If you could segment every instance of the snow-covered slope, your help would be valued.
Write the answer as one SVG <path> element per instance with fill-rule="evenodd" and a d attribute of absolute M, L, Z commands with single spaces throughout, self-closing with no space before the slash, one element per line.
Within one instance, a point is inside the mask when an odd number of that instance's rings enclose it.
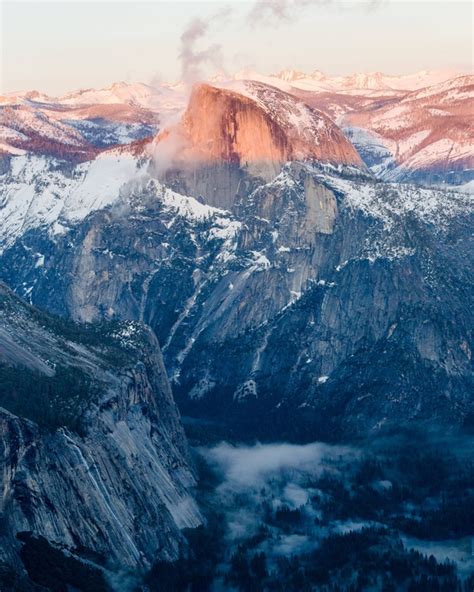
<path fill-rule="evenodd" d="M 463 183 L 472 179 L 474 166 L 473 114 L 474 110 L 474 76 L 463 76 L 410 93 L 397 102 L 376 107 L 354 110 L 342 118 L 343 125 L 349 129 L 348 133 L 362 153 L 374 157 L 374 146 L 382 146 L 382 159 L 374 158 L 371 163 L 374 171 L 385 178 L 394 180 L 420 176 L 427 180 Z"/>
<path fill-rule="evenodd" d="M 30 101 L 47 105 L 65 105 L 69 107 L 74 106 L 99 104 L 104 105 L 117 104 L 128 105 L 153 110 L 157 108 L 163 95 L 172 92 L 167 88 L 149 85 L 142 83 L 135 83 L 117 82 L 106 87 L 98 89 L 90 88 L 72 91 L 56 98 L 37 91 L 22 91 L 9 93 L 1 97 L 1 104 L 13 104 L 23 101 Z"/>
<path fill-rule="evenodd" d="M 0 214 L 3 246 L 7 245 L 22 233 L 26 232 L 30 229 L 43 226 L 49 227 L 53 233 L 61 233 L 72 223 L 82 219 L 92 211 L 108 206 L 117 199 L 121 186 L 137 174 L 140 168 L 136 159 L 129 154 L 116 151 L 110 151 L 100 155 L 97 159 L 85 162 L 75 167 L 71 176 L 61 167 L 60 163 L 45 156 L 24 155 L 13 158 L 8 173 L 0 176 Z"/>
<path fill-rule="evenodd" d="M 124 82 L 119 82 L 102 89 L 83 89 L 69 93 L 57 99 L 57 103 L 62 104 L 73 105 L 108 104 L 112 104 L 116 103 L 137 105 L 144 108 L 152 108 L 156 105 L 157 99 L 160 94 L 157 88 L 141 83 L 128 84 Z"/>
<path fill-rule="evenodd" d="M 126 105 L 92 105 L 83 107 L 65 108 L 56 104 L 37 103 L 27 100 L 21 100 L 13 104 L 0 105 L 0 154 L 18 154 L 24 152 L 62 157 L 67 159 L 86 160 L 92 158 L 102 149 L 110 146 L 130 143 L 151 136 L 156 132 L 158 117 L 149 112 Z"/>
<path fill-rule="evenodd" d="M 254 80 L 267 83 L 287 91 L 293 89 L 314 92 L 332 92 L 354 94 L 370 94 L 374 96 L 382 91 L 385 93 L 395 91 L 398 95 L 400 91 L 407 92 L 412 91 L 445 81 L 460 74 L 453 70 L 425 70 L 406 75 L 388 75 L 381 72 L 359 72 L 344 76 L 329 76 L 318 70 L 308 73 L 290 69 L 281 71 L 275 74 L 265 75 L 250 69 L 235 73 L 234 78 L 238 80 L 243 79 Z"/>
<path fill-rule="evenodd" d="M 63 168 L 60 162 L 44 156 L 22 155 L 12 159 L 9 170 L 0 176 L 0 225 L 2 232 L 0 243 L 0 252 L 15 242 L 18 238 L 35 229 L 42 229 L 51 237 L 65 233 L 95 211 L 114 206 L 120 211 L 127 208 L 128 199 L 133 199 L 133 191 L 142 190 L 148 183 L 154 201 L 161 203 L 163 208 L 183 218 L 198 220 L 215 217 L 222 228 L 226 227 L 227 212 L 201 203 L 192 197 L 184 196 L 170 190 L 151 178 L 148 172 L 150 158 L 145 155 L 137 156 L 128 149 L 113 149 L 101 153 L 96 159 L 76 165 L 71 171 Z"/>
<path fill-rule="evenodd" d="M 0 106 L 0 154 L 19 154 L 27 152 L 62 155 L 72 158 L 85 159 L 90 158 L 94 153 L 94 147 L 73 127 L 62 121 L 47 111 L 35 108 L 27 101 L 22 101 L 17 103 Z"/>
<path fill-rule="evenodd" d="M 85 160 L 101 149 L 115 145 L 128 143 L 152 136 L 158 129 L 160 118 L 167 118 L 177 111 L 183 108 L 183 95 L 166 88 L 157 88 L 142 84 L 117 83 L 106 88 L 97 90 L 89 89 L 70 93 L 62 97 L 49 97 L 36 91 L 16 93 L 0 97 L 0 152 L 14 154 L 21 150 L 26 150 L 30 153 L 60 155 L 66 151 L 70 153 L 72 149 L 64 147 L 73 144 L 80 147 L 86 152 L 81 159 Z M 23 138 L 16 137 L 15 132 L 23 133 Z"/>

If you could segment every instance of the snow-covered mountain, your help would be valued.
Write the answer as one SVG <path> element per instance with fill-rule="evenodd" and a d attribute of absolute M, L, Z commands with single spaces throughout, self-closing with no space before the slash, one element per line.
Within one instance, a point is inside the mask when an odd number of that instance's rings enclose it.
<path fill-rule="evenodd" d="M 5 248 L 31 229 L 46 227 L 55 235 L 64 234 L 71 226 L 87 217 L 91 212 L 109 207 L 114 204 L 127 184 L 154 171 L 160 173 L 165 165 L 172 170 L 166 175 L 168 182 L 182 166 L 178 190 L 187 189 L 191 195 L 204 195 L 209 203 L 225 208 L 230 207 L 235 191 L 246 175 L 261 177 L 271 180 L 277 175 L 287 160 L 311 160 L 340 165 L 363 166 L 358 154 L 339 129 L 325 115 L 315 112 L 292 96 L 258 83 L 242 82 L 237 85 L 241 92 L 222 90 L 205 85 L 196 88 L 180 124 L 172 129 L 171 139 L 174 144 L 178 136 L 177 151 L 168 149 L 170 130 L 163 130 L 152 143 L 110 148 L 74 165 L 72 174 L 65 174 L 69 167 L 55 157 L 49 155 L 24 152 L 8 160 L 7 171 L 1 180 L 0 217 L 3 232 L 0 249 Z M 164 192 L 163 197 L 168 204 L 181 202 L 178 194 Z M 211 176 L 208 169 L 211 165 L 216 167 Z M 233 171 L 239 171 L 234 180 Z M 211 212 L 206 210 L 200 217 Z M 219 192 L 213 189 L 218 184 Z"/>
<path fill-rule="evenodd" d="M 327 100 L 340 100 L 341 120 L 349 137 L 373 173 L 381 178 L 394 180 L 403 179 L 464 184 L 472 180 L 474 147 L 472 140 L 473 77 L 464 76 L 394 98 L 378 100 L 329 93 L 305 93 L 304 99 L 261 82 L 240 80 L 221 82 L 219 88 L 204 85 L 196 89 L 181 122 L 156 135 L 157 125 L 143 122 L 162 115 L 136 106 L 137 101 L 150 105 L 153 97 L 161 97 L 166 122 L 182 110 L 183 88 L 164 88 L 156 91 L 145 85 L 115 85 L 99 91 L 82 91 L 46 104 L 37 93 L 17 95 L 0 108 L 0 150 L 4 153 L 2 188 L 0 199 L 4 248 L 30 228 L 53 224 L 54 232 L 59 234 L 92 211 L 110 206 L 125 183 L 146 171 L 152 153 L 157 171 L 167 168 L 167 181 L 179 193 L 206 196 L 212 205 L 227 208 L 232 204 L 244 170 L 251 177 L 257 173 L 270 181 L 288 160 L 313 160 L 340 165 L 362 166 L 357 153 L 338 128 L 321 112 L 307 107 L 313 105 L 329 112 Z M 144 140 L 128 149 L 107 146 L 127 143 L 144 135 Z M 101 109 L 107 110 L 109 119 L 90 117 L 91 112 L 98 113 Z M 299 73 L 281 73 L 281 79 L 299 79 Z M 168 174 L 170 168 L 183 169 L 177 176 Z M 115 121 L 119 129 L 110 130 L 115 116 L 123 121 Z M 170 129 L 174 145 L 167 149 Z M 203 172 L 202 164 L 211 165 L 215 168 Z M 224 161 L 231 165 L 217 173 Z M 124 122 L 130 115 L 134 123 Z M 64 174 L 72 166 L 73 174 Z M 103 103 L 89 104 L 92 99 Z"/>
<path fill-rule="evenodd" d="M 153 136 L 159 128 L 161 121 L 170 119 L 183 109 L 185 104 L 185 93 L 163 85 L 159 88 L 139 83 L 129 84 L 121 82 L 102 89 L 87 89 L 69 93 L 61 97 L 49 97 L 36 91 L 13 93 L 0 97 L 0 154 L 21 154 L 25 152 L 40 154 L 60 155 L 66 152 L 72 157 L 73 153 L 78 160 L 86 160 L 92 158 L 102 149 L 116 145 L 125 144 Z"/>
<path fill-rule="evenodd" d="M 119 82 L 102 89 L 82 89 L 62 96 L 56 99 L 57 104 L 69 105 L 112 104 L 129 104 L 138 106 L 143 108 L 152 109 L 158 105 L 161 93 L 156 87 L 140 83 L 129 84 L 124 82 Z"/>
<path fill-rule="evenodd" d="M 184 410 L 216 415 L 256 434 L 291 436 L 291 426 L 302 426 L 308 437 L 374 433 L 401 424 L 440 423 L 450 429 L 461 426 L 473 407 L 464 394 L 472 387 L 471 350 L 472 292 L 470 288 L 473 202 L 470 195 L 452 190 L 437 190 L 377 180 L 369 173 L 337 125 L 294 95 L 258 81 L 234 81 L 217 86 L 197 85 L 181 120 L 159 132 L 151 142 L 111 148 L 80 164 L 68 158 L 28 152 L 3 158 L 0 178 L 1 278 L 34 304 L 81 321 L 123 319 L 144 321 L 153 328 L 163 346 L 165 361 Z M 398 107 L 433 109 L 435 104 L 454 106 L 466 100 L 462 84 L 446 83 L 440 88 L 405 94 Z"/>
<path fill-rule="evenodd" d="M 85 160 L 92 158 L 96 152 L 95 148 L 77 129 L 48 109 L 38 108 L 26 100 L 10 105 L 0 107 L 0 154 L 11 154 L 18 155 L 28 153 L 39 153 L 63 156 Z"/>
<path fill-rule="evenodd" d="M 270 77 L 248 72 L 237 75 L 271 84 L 298 97 L 312 107 L 325 113 L 340 125 L 357 148 L 365 162 L 377 177 L 387 179 L 408 179 L 418 182 L 432 184 L 445 182 L 461 185 L 470 182 L 473 178 L 474 147 L 472 140 L 472 119 L 474 95 L 473 77 L 467 75 L 451 77 L 453 72 L 433 72 L 425 71 L 412 75 L 396 77 L 380 74 L 356 74 L 348 77 L 330 78 L 317 71 L 309 75 L 295 71 L 282 71 L 278 75 Z"/>
<path fill-rule="evenodd" d="M 56 104 L 36 103 L 28 100 L 20 101 L 0 107 L 0 154 L 22 154 L 27 153 L 74 158 L 79 161 L 94 158 L 103 148 L 128 143 L 151 136 L 156 132 L 158 125 L 158 117 L 154 113 L 119 104 L 89 105 L 84 107 L 66 108 Z"/>
<path fill-rule="evenodd" d="M 348 112 L 342 119 L 342 123 L 348 130 L 348 134 L 377 175 L 392 180 L 409 178 L 433 183 L 446 181 L 458 184 L 471 181 L 474 174 L 474 130 L 472 116 L 474 112 L 474 76 L 462 76 L 408 94 L 396 102 Z"/>
<path fill-rule="evenodd" d="M 396 95 L 402 92 L 409 92 L 440 83 L 460 75 L 456 70 L 425 70 L 406 75 L 388 75 L 381 72 L 355 73 L 344 76 L 329 76 L 318 70 L 308 73 L 296 70 L 282 70 L 275 74 L 265 75 L 250 69 L 246 69 L 235 74 L 233 79 L 242 79 L 255 80 L 276 86 L 284 90 L 290 91 L 292 89 L 314 92 L 334 92 L 344 94 L 364 94 L 374 96 L 381 93 L 392 93 Z"/>
<path fill-rule="evenodd" d="M 395 423 L 440 422 L 458 428 L 472 411 L 464 393 L 471 389 L 472 313 L 471 266 L 473 201 L 468 193 L 400 184 L 400 179 L 439 180 L 467 181 L 472 173 L 469 117 L 472 100 L 472 77 L 462 77 L 418 90 L 380 98 L 331 93 L 289 91 L 258 81 L 234 80 L 196 86 L 180 119 L 140 142 L 98 149 L 80 159 L 72 152 L 47 153 L 32 143 L 2 156 L 0 174 L 0 278 L 33 303 L 81 321 L 129 319 L 147 322 L 158 335 L 181 403 L 186 410 L 212 413 L 245 424 L 250 416 L 258 419 L 253 432 L 284 428 L 289 417 L 315 437 L 379 431 Z M 19 134 L 8 141 L 26 141 L 38 127 L 44 137 L 83 151 L 84 134 L 56 115 L 74 110 L 123 107 L 124 103 L 82 104 L 77 107 L 39 103 L 29 98 L 16 98 L 17 104 L 3 106 L 4 133 Z M 310 105 L 329 96 L 346 100 L 341 118 L 370 171 L 339 127 L 325 114 Z M 448 138 L 450 154 L 435 152 Z"/>
<path fill-rule="evenodd" d="M 128 105 L 138 107 L 147 110 L 159 110 L 167 99 L 174 97 L 174 101 L 178 103 L 177 92 L 168 84 L 154 86 L 142 83 L 135 83 L 117 82 L 100 89 L 87 88 L 69 92 L 64 95 L 54 97 L 35 91 L 12 92 L 2 96 L 0 104 L 17 104 L 23 101 L 28 101 L 53 105 L 65 105 L 69 107 L 75 107 L 89 105 Z"/>

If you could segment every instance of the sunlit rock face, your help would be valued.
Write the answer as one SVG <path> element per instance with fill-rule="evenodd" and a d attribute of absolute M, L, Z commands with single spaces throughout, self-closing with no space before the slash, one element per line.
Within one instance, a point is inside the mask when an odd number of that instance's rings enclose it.
<path fill-rule="evenodd" d="M 188 107 L 179 125 L 162 133 L 157 140 L 159 161 L 162 152 L 168 155 L 172 153 L 171 168 L 166 174 L 167 181 L 178 185 L 181 190 L 193 195 L 201 195 L 207 203 L 221 207 L 231 208 L 242 191 L 247 191 L 252 179 L 258 179 L 269 182 L 280 172 L 283 164 L 289 161 L 320 161 L 337 165 L 341 164 L 361 166 L 361 161 L 355 150 L 342 133 L 327 117 L 282 91 L 254 82 L 246 82 L 236 91 L 199 84 L 193 90 Z"/>
<path fill-rule="evenodd" d="M 290 139 L 278 125 L 251 99 L 242 95 L 205 85 L 199 85 L 194 91 L 183 119 L 183 127 L 189 142 L 189 148 L 182 156 L 204 163 L 220 161 L 237 164 L 246 168 L 253 174 L 268 179 L 276 175 L 281 162 L 289 158 L 291 150 Z"/>

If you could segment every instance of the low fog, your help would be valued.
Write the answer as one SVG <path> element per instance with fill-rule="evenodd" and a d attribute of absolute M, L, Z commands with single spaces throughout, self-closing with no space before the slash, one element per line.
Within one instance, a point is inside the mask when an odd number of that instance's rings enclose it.
<path fill-rule="evenodd" d="M 447 477 L 437 473 L 435 464 L 427 470 L 427 477 L 420 475 L 416 462 L 423 466 L 437 458 L 437 448 L 426 445 L 419 450 L 410 451 L 400 439 L 381 450 L 315 443 L 299 445 L 285 443 L 238 446 L 222 443 L 212 447 L 202 447 L 197 450 L 219 481 L 208 496 L 207 502 L 225 516 L 226 528 L 225 540 L 230 551 L 251 540 L 254 552 L 265 552 L 270 569 L 279 558 L 310 553 L 317 549 L 324 537 L 359 531 L 365 528 L 382 529 L 388 528 L 397 534 L 390 516 L 397 510 L 402 517 L 417 519 L 427 507 L 435 509 L 438 503 L 438 478 L 440 488 Z M 470 537 L 455 537 L 451 540 L 433 542 L 399 532 L 400 540 L 407 550 L 416 549 L 426 556 L 433 555 L 439 563 L 448 560 L 457 564 L 460 575 L 467 574 L 474 566 Z M 439 455 L 440 471 L 457 471 L 456 462 L 465 463 L 465 443 L 456 442 L 456 449 L 460 454 L 451 458 L 447 448 Z M 399 487 L 414 488 L 413 502 L 408 493 L 404 502 L 398 506 L 398 491 Z M 403 463 L 410 462 L 410 455 L 415 459 L 402 486 L 399 482 L 405 468 Z M 376 509 L 379 504 L 382 509 L 377 516 L 371 514 L 371 505 Z M 432 494 L 428 499 L 425 492 L 433 483 Z M 348 492 L 346 497 L 338 491 Z M 337 496 L 346 501 L 341 504 Z"/>
<path fill-rule="evenodd" d="M 242 540 L 255 535 L 259 532 L 270 507 L 273 511 L 283 508 L 300 511 L 303 519 L 302 532 L 285 534 L 276 532 L 262 543 L 261 547 L 268 555 L 285 556 L 308 551 L 316 546 L 319 539 L 328 532 L 328 528 L 316 528 L 314 522 L 318 515 L 309 500 L 321 492 L 314 485 L 318 477 L 326 473 L 342 478 L 344 473 L 350 472 L 352 463 L 360 456 L 360 451 L 354 448 L 316 443 L 298 445 L 285 443 L 269 444 L 257 444 L 253 446 L 233 446 L 224 442 L 212 448 L 199 448 L 200 452 L 222 480 L 215 491 L 215 502 L 226 514 L 229 542 L 238 544 Z M 345 524 L 333 524 L 333 529 L 345 531 Z M 351 521 L 347 526 L 351 528 L 361 528 L 365 523 L 355 524 Z"/>

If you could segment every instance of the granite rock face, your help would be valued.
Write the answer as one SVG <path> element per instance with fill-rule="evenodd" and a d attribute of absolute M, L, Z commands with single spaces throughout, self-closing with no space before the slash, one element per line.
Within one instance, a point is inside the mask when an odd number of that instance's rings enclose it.
<path fill-rule="evenodd" d="M 165 362 L 178 400 L 185 412 L 229 419 L 249 433 L 271 437 L 336 438 L 388 430 L 407 424 L 440 425 L 455 429 L 468 420 L 472 411 L 472 309 L 472 199 L 466 194 L 375 182 L 358 168 L 292 162 L 269 183 L 260 182 L 247 194 L 237 198 L 231 213 L 173 193 L 151 177 L 131 186 L 111 208 L 93 213 L 63 236 L 53 236 L 36 228 L 3 252 L 3 279 L 38 305 L 85 322 L 102 318 L 139 319 L 152 326 L 163 346 Z M 36 268 L 39 252 L 45 261 Z"/>
<path fill-rule="evenodd" d="M 192 489 L 195 482 L 186 441 L 172 396 L 157 341 L 152 332 L 139 323 L 116 323 L 86 328 L 51 317 L 23 303 L 6 288 L 0 284 L 0 405 L 0 453 L 3 485 L 1 503 L 2 525 L 0 557 L 3 563 L 17 565 L 20 545 L 16 535 L 25 531 L 81 556 L 85 551 L 105 558 L 107 565 L 125 568 L 148 567 L 158 558 L 169 560 L 176 558 L 183 541 L 180 528 L 200 525 L 201 516 L 192 496 Z"/>
<path fill-rule="evenodd" d="M 357 152 L 338 127 L 324 114 L 311 108 L 291 95 L 263 84 L 248 81 L 240 83 L 238 90 L 218 88 L 205 84 L 195 85 L 188 106 L 179 124 L 160 133 L 156 140 L 156 153 L 158 160 L 163 156 L 169 159 L 169 167 L 163 176 L 166 182 L 179 191 L 194 196 L 201 196 L 205 202 L 218 207 L 231 209 L 239 196 L 244 196 L 255 183 L 256 179 L 270 182 L 280 171 L 287 161 L 315 161 L 343 165 L 364 166 Z"/>

